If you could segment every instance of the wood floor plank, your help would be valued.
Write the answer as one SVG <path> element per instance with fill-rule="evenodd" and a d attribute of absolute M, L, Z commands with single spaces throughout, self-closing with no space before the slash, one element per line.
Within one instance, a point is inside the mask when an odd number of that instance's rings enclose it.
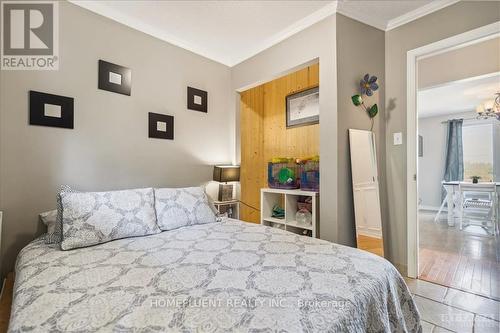
<path fill-rule="evenodd" d="M 488 260 L 483 262 L 482 274 L 481 281 L 482 279 L 481 288 L 481 293 L 484 294 L 490 294 L 491 290 L 491 261 Z"/>
<path fill-rule="evenodd" d="M 458 288 L 460 288 L 462 279 L 465 271 L 466 264 L 467 258 L 462 256 L 459 256 L 459 260 L 457 268 L 452 282 L 450 286 Z"/>
<path fill-rule="evenodd" d="M 450 262 L 447 273 L 444 280 L 444 285 L 451 285 L 453 281 L 454 276 L 456 273 L 458 268 L 460 257 L 461 256 L 455 255 L 451 255 L 450 258 Z"/>
<path fill-rule="evenodd" d="M 471 285 L 471 289 L 476 292 L 481 292 L 482 274 L 482 260 L 474 260 L 474 268 L 472 281 Z"/>
<path fill-rule="evenodd" d="M 467 262 L 465 269 L 464 275 L 460 287 L 464 289 L 471 289 L 473 273 L 474 268 L 473 264 L 472 259 L 468 258 L 466 258 L 466 262 Z"/>

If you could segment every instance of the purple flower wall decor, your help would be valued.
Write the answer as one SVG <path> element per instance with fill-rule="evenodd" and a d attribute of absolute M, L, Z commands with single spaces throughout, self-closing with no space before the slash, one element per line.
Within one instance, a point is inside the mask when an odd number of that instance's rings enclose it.
<path fill-rule="evenodd" d="M 360 82 L 361 94 L 363 95 L 372 96 L 374 91 L 378 90 L 377 77 L 375 76 L 371 76 L 368 74 L 366 74 Z"/>
<path fill-rule="evenodd" d="M 372 128 L 373 126 L 373 119 L 378 113 L 378 108 L 377 104 L 367 107 L 364 103 L 363 99 L 363 95 L 368 96 L 372 96 L 374 92 L 378 90 L 379 87 L 376 81 L 379 79 L 375 76 L 370 76 L 370 74 L 365 74 L 363 78 L 360 81 L 359 88 L 360 86 L 360 94 L 357 94 L 351 97 L 352 101 L 355 106 L 362 106 L 368 114 L 372 121 Z"/>

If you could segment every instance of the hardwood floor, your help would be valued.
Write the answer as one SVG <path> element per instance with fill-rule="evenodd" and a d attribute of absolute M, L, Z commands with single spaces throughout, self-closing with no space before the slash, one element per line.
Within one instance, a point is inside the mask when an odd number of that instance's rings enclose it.
<path fill-rule="evenodd" d="M 487 235 L 480 227 L 470 227 L 461 231 L 456 227 L 449 227 L 444 219 L 437 223 L 433 222 L 434 214 L 421 213 L 419 228 L 420 232 L 419 239 L 419 278 L 431 282 L 500 300 L 500 263 L 498 257 L 499 246 L 498 239 Z"/>
<path fill-rule="evenodd" d="M 373 253 L 382 257 L 384 257 L 383 246 L 383 240 L 378 238 L 371 237 L 363 235 L 358 235 L 357 238 L 357 247 L 366 251 Z"/>
<path fill-rule="evenodd" d="M 13 273 L 9 273 L 7 277 L 5 282 L 5 286 L 0 301 L 0 333 L 7 332 L 10 315 L 11 310 L 12 296 L 13 289 L 14 279 Z"/>

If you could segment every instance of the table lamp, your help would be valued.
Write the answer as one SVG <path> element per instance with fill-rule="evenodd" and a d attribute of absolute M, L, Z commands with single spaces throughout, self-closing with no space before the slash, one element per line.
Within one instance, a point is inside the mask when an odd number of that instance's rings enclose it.
<path fill-rule="evenodd" d="M 235 182 L 239 181 L 240 175 L 240 166 L 228 165 L 215 165 L 213 173 L 213 180 L 220 183 L 226 183 L 224 184 L 219 184 L 218 201 L 227 201 L 232 200 L 233 196 L 233 184 L 226 184 L 229 182 Z"/>

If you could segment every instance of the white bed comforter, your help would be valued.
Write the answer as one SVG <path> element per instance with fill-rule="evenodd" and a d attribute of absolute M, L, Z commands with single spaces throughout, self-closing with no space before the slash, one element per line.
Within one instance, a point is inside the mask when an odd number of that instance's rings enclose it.
<path fill-rule="evenodd" d="M 57 246 L 43 244 L 42 240 L 34 241 L 22 250 L 17 260 L 13 305 L 9 332 L 95 332 L 157 332 L 421 332 L 419 314 L 403 279 L 393 266 L 384 259 L 363 251 L 267 227 L 230 220 L 219 223 L 191 226 L 150 236 L 118 240 L 92 247 L 62 252 Z"/>

